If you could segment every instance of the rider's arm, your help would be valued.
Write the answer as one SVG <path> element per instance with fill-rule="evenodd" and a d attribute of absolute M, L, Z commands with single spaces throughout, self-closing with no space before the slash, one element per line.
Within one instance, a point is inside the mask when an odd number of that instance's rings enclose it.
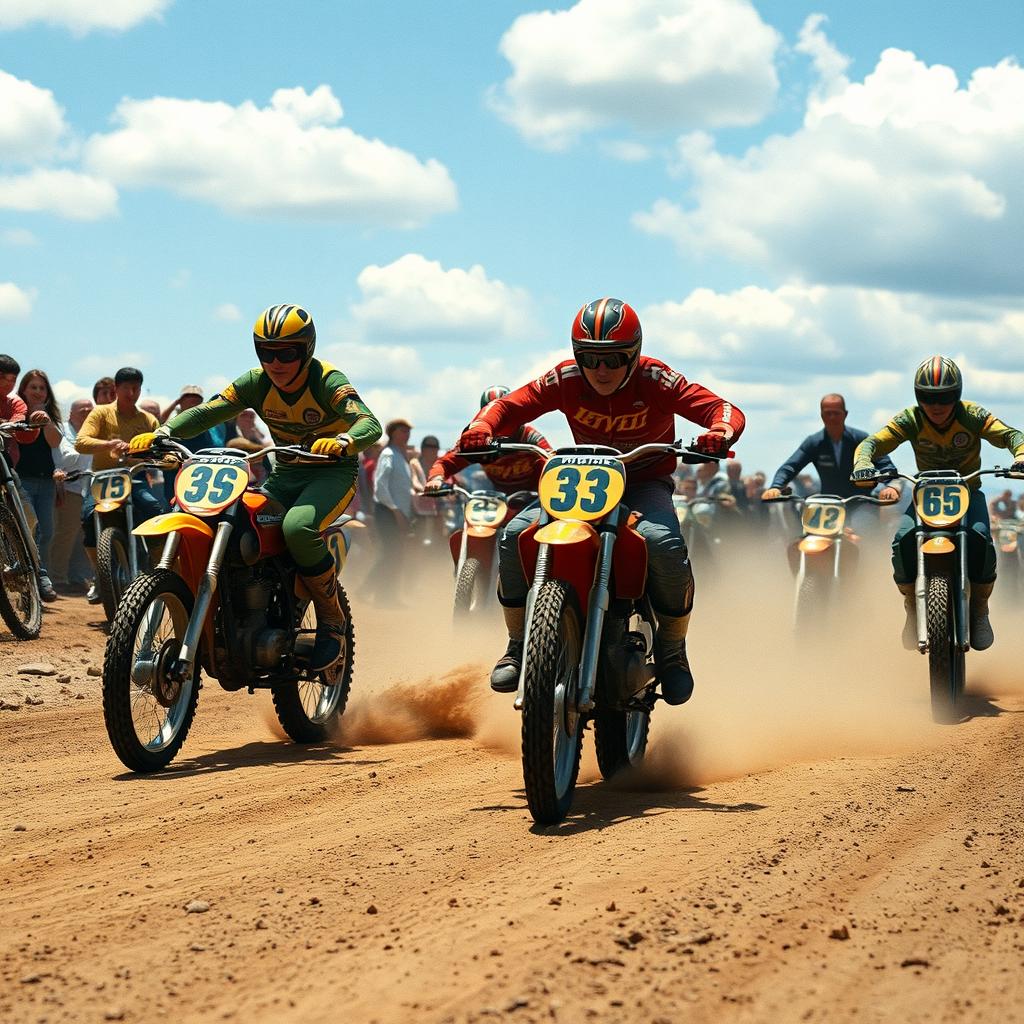
<path fill-rule="evenodd" d="M 812 461 L 813 447 L 816 437 L 812 435 L 802 442 L 800 446 L 779 468 L 773 478 L 770 488 L 782 490 Z"/>
<path fill-rule="evenodd" d="M 344 429 L 341 433 L 349 438 L 348 454 L 355 454 L 364 450 L 379 440 L 383 433 L 381 425 L 378 420 L 361 399 L 353 386 L 341 371 L 333 370 L 327 376 L 325 382 L 331 407 L 341 417 Z"/>
<path fill-rule="evenodd" d="M 231 419 L 247 408 L 255 407 L 257 402 L 254 392 L 255 378 L 261 371 L 253 370 L 237 379 L 206 402 L 178 414 L 165 423 L 162 432 L 184 439 L 192 438 L 210 428 Z"/>
<path fill-rule="evenodd" d="M 544 413 L 560 410 L 564 412 L 560 382 L 560 371 L 568 365 L 575 369 L 575 364 L 568 361 L 503 397 L 491 402 L 471 424 L 480 423 L 486 424 L 494 436 L 508 436 L 529 420 Z"/>
<path fill-rule="evenodd" d="M 535 427 L 530 424 L 526 424 L 522 429 L 521 434 L 521 439 L 522 443 L 533 444 L 547 451 L 553 451 L 552 447 L 543 434 Z"/>
<path fill-rule="evenodd" d="M 906 410 L 894 418 L 879 431 L 866 437 L 858 446 L 854 454 L 853 471 L 872 469 L 881 458 L 889 454 L 910 438 L 909 421 L 910 410 Z"/>
<path fill-rule="evenodd" d="M 17 394 L 11 394 L 8 398 L 8 407 L 7 418 L 12 422 L 27 420 L 29 416 L 27 406 L 23 399 Z M 13 435 L 18 444 L 27 445 L 34 443 L 39 433 L 38 429 L 16 431 Z"/>
<path fill-rule="evenodd" d="M 980 421 L 979 430 L 982 437 L 995 447 L 1009 449 L 1017 460 L 1024 457 L 1024 432 L 1008 425 L 984 409 L 971 403 L 964 403 L 967 412 Z"/>
<path fill-rule="evenodd" d="M 745 426 L 745 417 L 740 409 L 702 385 L 689 381 L 681 374 L 652 359 L 652 370 L 658 373 L 657 379 L 662 388 L 666 389 L 670 398 L 670 406 L 673 412 L 712 431 L 718 431 L 735 441 L 739 438 Z"/>
<path fill-rule="evenodd" d="M 469 465 L 468 461 L 450 450 L 436 459 L 428 474 L 428 480 L 441 479 L 447 479 L 464 469 Z"/>
<path fill-rule="evenodd" d="M 93 409 L 87 416 L 75 439 L 74 446 L 77 452 L 84 454 L 93 454 L 107 451 L 110 446 L 110 439 L 106 436 L 108 424 L 107 415 L 103 410 L 105 407 L 100 406 Z"/>

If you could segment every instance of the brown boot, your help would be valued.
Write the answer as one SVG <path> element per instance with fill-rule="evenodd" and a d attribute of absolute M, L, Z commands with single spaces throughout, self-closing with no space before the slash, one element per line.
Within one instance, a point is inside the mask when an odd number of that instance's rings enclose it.
<path fill-rule="evenodd" d="M 916 609 L 915 583 L 897 583 L 898 589 L 903 596 L 906 616 L 902 634 L 902 641 L 904 649 L 914 651 L 918 650 L 917 608 Z"/>
<path fill-rule="evenodd" d="M 333 566 L 318 576 L 300 575 L 309 593 L 316 612 L 317 628 L 314 646 L 309 661 L 310 670 L 321 673 L 333 665 L 342 657 L 347 622 L 338 602 L 338 588 L 336 571 Z"/>
<path fill-rule="evenodd" d="M 512 607 L 502 606 L 502 608 L 509 637 L 508 645 L 505 653 L 494 666 L 490 676 L 490 684 L 493 691 L 504 693 L 515 693 L 518 688 L 522 662 L 525 625 L 525 607 Z"/>
<path fill-rule="evenodd" d="M 972 583 L 970 589 L 970 607 L 969 611 L 970 625 L 970 646 L 976 650 L 985 650 L 991 647 L 994 641 L 994 635 L 989 619 L 989 613 L 988 602 L 994 587 L 994 581 L 989 583 Z"/>

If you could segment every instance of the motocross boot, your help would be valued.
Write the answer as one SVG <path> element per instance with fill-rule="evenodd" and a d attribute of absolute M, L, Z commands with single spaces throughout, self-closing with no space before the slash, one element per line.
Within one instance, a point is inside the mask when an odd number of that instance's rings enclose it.
<path fill-rule="evenodd" d="M 917 607 L 916 609 L 915 583 L 897 583 L 897 587 L 903 596 L 906 616 L 902 634 L 902 643 L 905 650 L 916 651 L 918 646 Z"/>
<path fill-rule="evenodd" d="M 315 641 L 309 661 L 309 668 L 315 672 L 323 672 L 335 664 L 342 656 L 347 622 L 338 602 L 338 588 L 336 570 L 333 565 L 317 576 L 300 575 L 309 593 L 316 612 L 317 626 Z"/>
<path fill-rule="evenodd" d="M 501 693 L 514 693 L 518 690 L 523 654 L 525 623 L 525 607 L 515 607 L 501 606 L 509 636 L 508 645 L 505 653 L 494 666 L 490 676 L 490 684 L 493 691 Z"/>
<path fill-rule="evenodd" d="M 654 642 L 655 665 L 663 699 L 670 705 L 684 704 L 692 696 L 694 681 L 688 663 L 686 649 L 686 638 L 690 614 L 680 616 L 658 615 L 658 627 Z"/>
<path fill-rule="evenodd" d="M 989 583 L 972 583 L 970 590 L 970 646 L 976 650 L 985 650 L 992 646 L 995 639 L 989 619 L 988 601 L 994 587 L 994 582 Z"/>

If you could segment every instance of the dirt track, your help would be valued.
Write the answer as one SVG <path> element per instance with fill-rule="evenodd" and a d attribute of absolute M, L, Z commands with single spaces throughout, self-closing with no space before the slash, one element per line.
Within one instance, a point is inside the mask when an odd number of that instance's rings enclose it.
<path fill-rule="evenodd" d="M 1019 1019 L 1024 961 L 1024 786 L 1024 700 L 1010 614 L 995 619 L 1003 646 L 970 662 L 973 719 L 945 730 L 928 723 L 923 660 L 893 648 L 895 600 L 886 590 L 878 605 L 888 631 L 879 650 L 860 648 L 860 672 L 821 671 L 843 656 L 780 653 L 768 601 L 740 608 L 725 643 L 704 619 L 694 630 L 699 692 L 688 708 L 657 711 L 650 767 L 615 787 L 596 783 L 590 765 L 566 825 L 541 831 L 530 827 L 516 754 L 516 718 L 506 700 L 486 693 L 483 658 L 494 654 L 495 632 L 452 655 L 442 593 L 427 623 L 356 606 L 359 646 L 354 704 L 339 742 L 310 751 L 281 741 L 264 698 L 225 694 L 207 681 L 192 734 L 172 771 L 142 779 L 122 772 L 104 736 L 97 679 L 86 674 L 86 662 L 101 664 L 103 637 L 84 601 L 62 600 L 46 618 L 44 640 L 0 647 L 0 695 L 16 703 L 37 692 L 45 703 L 0 713 L 3 807 L 0 817 L 0 1020 L 7 1021 L 298 1021 L 801 1021 L 1002 1021 Z M 33 684 L 14 672 L 19 663 L 43 660 L 73 675 L 62 696 L 55 677 Z M 210 904 L 205 913 L 185 913 L 196 898 Z M 443 672 L 467 653 L 473 664 Z"/>

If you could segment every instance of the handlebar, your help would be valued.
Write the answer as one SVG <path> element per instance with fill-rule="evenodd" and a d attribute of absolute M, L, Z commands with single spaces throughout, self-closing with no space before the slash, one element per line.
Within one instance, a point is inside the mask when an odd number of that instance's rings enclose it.
<path fill-rule="evenodd" d="M 760 499 L 765 503 L 781 503 L 793 501 L 806 503 L 815 499 L 825 498 L 832 499 L 827 504 L 847 504 L 860 501 L 885 507 L 900 503 L 900 498 L 884 501 L 872 495 L 852 495 L 844 498 L 837 495 L 815 494 L 802 497 L 791 493 L 782 493 L 779 497 Z"/>
<path fill-rule="evenodd" d="M 531 444 L 496 439 L 493 443 L 485 448 L 469 451 L 456 450 L 455 455 L 470 459 L 517 451 L 533 453 L 545 460 L 564 454 L 582 454 L 603 455 L 616 458 L 627 464 L 651 454 L 673 455 L 686 463 L 719 462 L 725 458 L 733 458 L 735 453 L 730 451 L 720 456 L 711 455 L 697 451 L 692 442 L 690 446 L 684 446 L 678 441 L 670 443 L 647 443 L 625 452 L 609 446 L 591 445 L 575 445 L 560 449 L 550 450 Z"/>
<path fill-rule="evenodd" d="M 885 483 L 897 479 L 904 479 L 916 487 L 921 483 L 949 481 L 965 483 L 985 475 L 992 475 L 1008 479 L 1024 480 L 1024 473 L 1015 473 L 1008 469 L 1001 467 L 995 467 L 990 469 L 979 469 L 965 476 L 954 470 L 934 470 L 924 471 L 915 476 L 899 472 L 891 473 L 877 473 L 870 477 L 865 477 L 855 480 L 851 476 L 851 482 Z"/>
<path fill-rule="evenodd" d="M 181 461 L 197 456 L 206 455 L 228 456 L 246 462 L 255 462 L 272 453 L 278 454 L 282 461 L 312 463 L 337 463 L 339 459 L 325 455 L 315 454 L 300 445 L 269 445 L 251 453 L 244 453 L 235 448 L 219 447 L 204 449 L 194 452 L 179 442 L 169 437 L 157 437 L 146 452 L 129 453 L 129 457 L 135 459 L 151 459 L 153 454 L 173 456 Z"/>

